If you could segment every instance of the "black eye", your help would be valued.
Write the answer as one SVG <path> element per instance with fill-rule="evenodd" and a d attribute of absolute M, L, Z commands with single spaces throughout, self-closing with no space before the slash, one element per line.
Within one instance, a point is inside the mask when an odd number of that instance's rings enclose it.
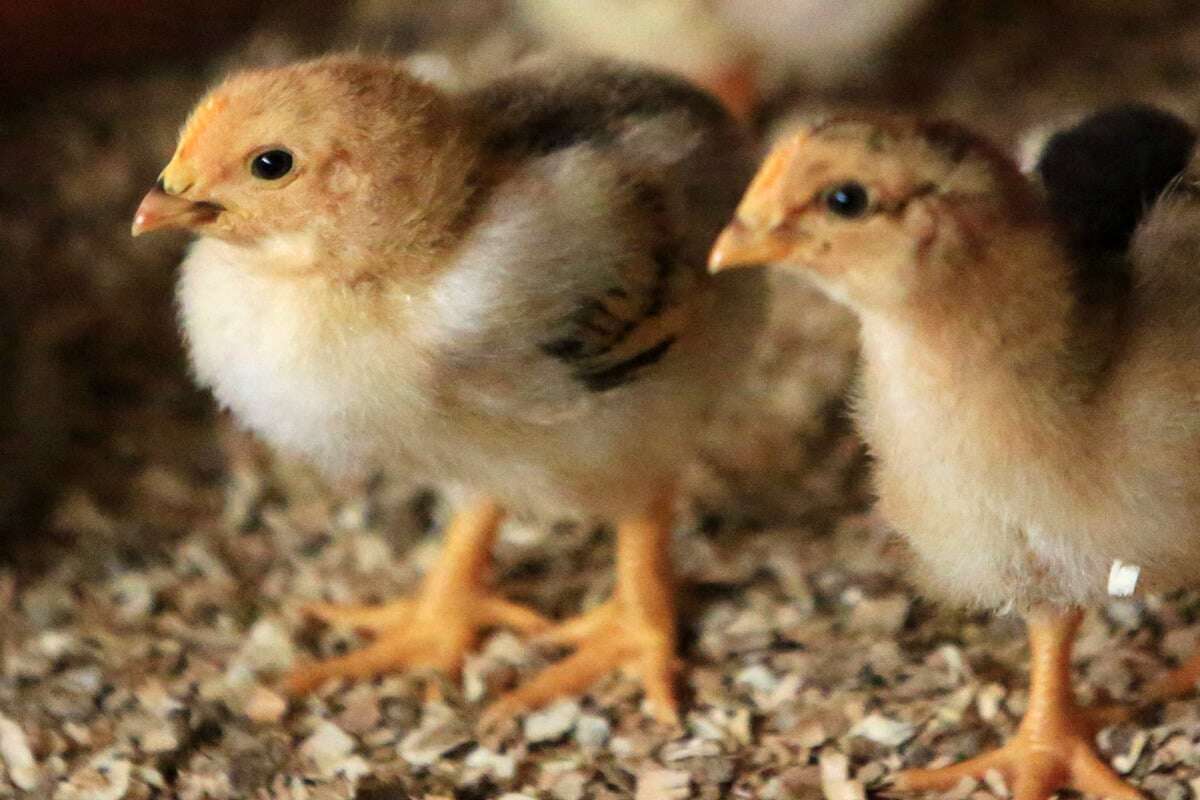
<path fill-rule="evenodd" d="M 827 190 L 824 195 L 824 203 L 831 213 L 844 218 L 856 218 L 862 216 L 869 209 L 869 195 L 867 189 L 860 183 L 852 181 L 837 185 Z"/>
<path fill-rule="evenodd" d="M 256 177 L 265 180 L 277 180 L 285 176 L 291 171 L 293 164 L 293 157 L 290 152 L 280 149 L 273 149 L 261 153 L 253 157 L 250 164 L 251 173 Z"/>

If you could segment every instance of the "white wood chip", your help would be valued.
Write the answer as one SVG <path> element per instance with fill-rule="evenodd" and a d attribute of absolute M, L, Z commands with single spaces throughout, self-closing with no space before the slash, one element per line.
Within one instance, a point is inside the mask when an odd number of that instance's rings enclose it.
<path fill-rule="evenodd" d="M 300 747 L 300 754 L 309 759 L 322 775 L 332 776 L 355 749 L 355 740 L 330 721 L 322 721 Z"/>
<path fill-rule="evenodd" d="M 827 800 L 865 800 L 865 789 L 860 782 L 849 779 L 849 760 L 847 756 L 837 751 L 828 750 L 821 753 L 819 761 L 822 791 Z"/>
<path fill-rule="evenodd" d="M 989 683 L 980 689 L 976 699 L 977 709 L 980 716 L 985 722 L 992 722 L 998 715 L 1003 701 L 1007 694 L 1005 687 L 996 683 Z"/>
<path fill-rule="evenodd" d="M 580 704 L 574 700 L 568 699 L 559 701 L 542 710 L 527 715 L 524 721 L 523 728 L 525 738 L 532 743 L 537 743 L 557 740 L 568 734 L 575 726 L 580 716 Z"/>
<path fill-rule="evenodd" d="M 264 685 L 257 684 L 249 693 L 242 711 L 250 721 L 262 724 L 274 723 L 282 719 L 287 709 L 287 700 Z"/>
<path fill-rule="evenodd" d="M 1143 730 L 1135 733 L 1132 737 L 1125 753 L 1120 754 L 1113 758 L 1112 765 L 1117 772 L 1123 775 L 1129 774 L 1136 765 L 1150 738 L 1149 733 Z"/>
<path fill-rule="evenodd" d="M 847 780 L 823 784 L 822 789 L 827 800 L 865 800 L 866 795 L 864 786 L 859 781 Z"/>
<path fill-rule="evenodd" d="M 990 769 L 984 774 L 983 779 L 984 783 L 992 793 L 999 797 L 1006 798 L 1012 796 L 1008 787 L 1003 774 L 997 769 Z"/>
<path fill-rule="evenodd" d="M 822 784 L 847 780 L 849 776 L 849 759 L 843 754 L 834 750 L 825 750 L 820 754 L 819 765 Z"/>
<path fill-rule="evenodd" d="M 40 773 L 24 732 L 18 724 L 6 716 L 0 715 L 0 755 L 12 783 L 24 791 L 32 791 L 40 785 Z"/>
<path fill-rule="evenodd" d="M 649 769 L 638 775 L 635 793 L 635 800 L 684 800 L 692 796 L 690 773 L 685 771 L 664 769 Z"/>
<path fill-rule="evenodd" d="M 873 712 L 861 720 L 852 728 L 851 735 L 863 737 L 879 744 L 891 747 L 898 746 L 911 739 L 915 732 L 915 726 L 910 723 L 892 719 Z"/>

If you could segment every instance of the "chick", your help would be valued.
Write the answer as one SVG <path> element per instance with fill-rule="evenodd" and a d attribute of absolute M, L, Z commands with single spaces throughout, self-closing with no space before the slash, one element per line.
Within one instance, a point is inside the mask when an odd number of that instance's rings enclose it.
<path fill-rule="evenodd" d="M 243 424 L 279 448 L 306 456 L 335 476 L 386 466 L 421 472 L 470 498 L 448 526 L 443 554 L 413 597 L 375 608 L 314 607 L 314 616 L 373 632 L 375 642 L 356 653 L 299 668 L 288 685 L 301 693 L 334 676 L 362 677 L 399 667 L 427 665 L 454 671 L 485 627 L 507 625 L 530 634 L 548 625 L 539 614 L 497 596 L 486 581 L 489 549 L 505 511 L 578 514 L 616 522 L 617 576 L 613 600 L 547 634 L 576 651 L 496 703 L 494 714 L 514 712 L 582 688 L 620 665 L 637 666 L 654 712 L 666 722 L 677 718 L 673 682 L 676 641 L 667 549 L 678 476 L 710 407 L 750 348 L 764 306 L 762 280 L 707 275 L 706 253 L 754 168 L 743 135 L 714 100 L 679 79 L 608 63 L 539 66 L 462 95 L 446 95 L 384 59 L 338 56 L 233 76 L 202 100 L 183 128 L 177 150 L 136 214 L 133 233 L 178 226 L 196 233 L 177 287 L 181 321 L 196 376 Z"/>
<path fill-rule="evenodd" d="M 1069 128 L 1052 133 L 1038 153 L 1035 174 L 1044 187 L 1047 205 L 1075 251 L 1084 257 L 1117 255 L 1121 263 L 1114 268 L 1127 273 L 1126 249 L 1139 222 L 1163 190 L 1185 169 L 1196 140 L 1196 133 L 1186 121 L 1152 106 L 1134 103 L 1107 108 L 1089 116 Z"/>
<path fill-rule="evenodd" d="M 1027 616 L 1032 648 L 1029 709 L 1015 736 L 1000 749 L 945 769 L 906 771 L 894 783 L 901 790 L 943 790 L 996 768 L 1008 776 L 1015 798 L 1040 798 L 1066 787 L 1113 797 L 1139 797 L 1094 751 L 1093 734 L 1109 715 L 1077 707 L 1069 683 L 1069 652 L 1084 607 L 1104 600 L 1111 565 L 1139 566 L 1142 589 L 1192 583 L 1200 558 L 1200 482 L 1190 477 L 1200 443 L 1200 369 L 1194 357 L 1200 334 L 1193 312 L 1200 293 L 1195 257 L 1200 247 L 1200 213 L 1194 169 L 1149 210 L 1132 236 L 1123 291 L 1093 291 L 1093 280 L 1113 286 L 1102 259 L 1088 257 L 1074 232 L 1049 206 L 1078 190 L 1047 167 L 1045 196 L 998 149 L 955 124 L 891 118 L 844 118 L 828 122 L 784 141 L 767 159 L 710 256 L 712 270 L 771 261 L 803 272 L 859 316 L 864 365 L 855 408 L 858 424 L 876 459 L 876 485 L 881 513 L 909 539 L 924 587 L 954 603 L 991 609 L 1018 608 Z M 1133 223 L 1117 215 L 1074 230 L 1112 234 Z M 1192 145 L 1181 139 L 1181 164 Z M 1111 163 L 1119 172 L 1137 161 Z"/>
<path fill-rule="evenodd" d="M 714 7 L 705 0 L 593 0 L 584 4 L 571 0 L 521 0 L 516 6 L 522 18 L 551 43 L 577 51 L 635 61 L 684 75 L 710 91 L 737 117 L 748 118 L 760 98 L 756 59 L 748 44 L 733 32 Z"/>

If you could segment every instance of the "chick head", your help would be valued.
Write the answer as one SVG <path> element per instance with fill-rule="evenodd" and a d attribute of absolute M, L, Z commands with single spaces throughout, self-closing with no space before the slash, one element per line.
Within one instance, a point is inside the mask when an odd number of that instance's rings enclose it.
<path fill-rule="evenodd" d="M 733 220 L 715 243 L 709 264 L 712 270 L 776 262 L 802 270 L 831 295 L 861 310 L 893 307 L 926 290 L 940 290 L 955 277 L 963 260 L 945 256 L 982 245 L 980 235 L 996 224 L 1007 224 L 1028 216 L 1038 201 L 1014 165 L 987 143 L 951 122 L 924 123 L 904 118 L 838 118 L 784 139 L 769 155 L 744 196 Z"/>
<path fill-rule="evenodd" d="M 184 125 L 174 154 L 137 211 L 132 229 L 134 235 L 165 228 L 185 228 L 199 235 L 247 243 L 274 235 L 309 234 L 342 257 L 350 257 L 363 248 L 419 249 L 431 246 L 444 234 L 442 217 L 453 218 L 452 208 L 439 217 L 437 211 L 462 200 L 441 180 L 447 173 L 462 175 L 469 167 L 454 149 L 455 136 L 449 108 L 439 95 L 386 60 L 352 57 L 331 57 L 278 68 L 245 72 L 232 76 L 202 99 Z"/>

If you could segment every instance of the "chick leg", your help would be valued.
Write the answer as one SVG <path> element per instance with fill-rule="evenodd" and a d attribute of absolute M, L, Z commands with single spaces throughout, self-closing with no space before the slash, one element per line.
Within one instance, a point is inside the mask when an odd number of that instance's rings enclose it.
<path fill-rule="evenodd" d="M 679 723 L 674 683 L 677 670 L 675 613 L 669 555 L 671 521 L 670 504 L 665 498 L 640 517 L 624 520 L 617 529 L 616 587 L 614 597 L 599 607 L 559 625 L 543 637 L 543 641 L 575 647 L 572 654 L 497 701 L 484 714 L 485 724 L 544 704 L 556 697 L 579 693 L 610 672 L 625 665 L 636 668 L 655 717 L 666 725 Z"/>
<path fill-rule="evenodd" d="M 1200 687 L 1200 653 L 1196 653 L 1191 658 L 1151 686 L 1147 694 L 1149 701 L 1158 702 L 1192 694 Z"/>
<path fill-rule="evenodd" d="M 1098 725 L 1096 720 L 1075 704 L 1070 684 L 1070 658 L 1072 643 L 1082 615 L 1079 610 L 1063 611 L 1039 609 L 1028 617 L 1031 652 L 1030 694 L 1028 710 L 1014 737 L 999 749 L 955 765 L 940 769 L 912 769 L 899 774 L 892 785 L 899 791 L 948 791 L 966 777 L 980 778 L 993 768 L 1005 776 L 1016 800 L 1043 800 L 1061 789 L 1069 788 L 1093 795 L 1120 798 L 1142 798 L 1141 793 L 1123 781 L 1094 751 L 1094 738 Z"/>
<path fill-rule="evenodd" d="M 311 691 L 328 679 L 336 677 L 364 678 L 402 667 L 430 667 L 457 674 L 466 653 L 474 646 L 482 629 L 498 626 L 510 626 L 523 633 L 536 633 L 549 627 L 549 622 L 540 614 L 496 595 L 485 583 L 492 544 L 503 513 L 497 503 L 484 500 L 457 513 L 447 528 L 442 554 L 413 597 L 378 606 L 345 607 L 319 603 L 306 609 L 311 616 L 330 624 L 357 628 L 375 637 L 369 645 L 351 654 L 298 667 L 286 679 L 287 690 L 298 695 Z"/>

